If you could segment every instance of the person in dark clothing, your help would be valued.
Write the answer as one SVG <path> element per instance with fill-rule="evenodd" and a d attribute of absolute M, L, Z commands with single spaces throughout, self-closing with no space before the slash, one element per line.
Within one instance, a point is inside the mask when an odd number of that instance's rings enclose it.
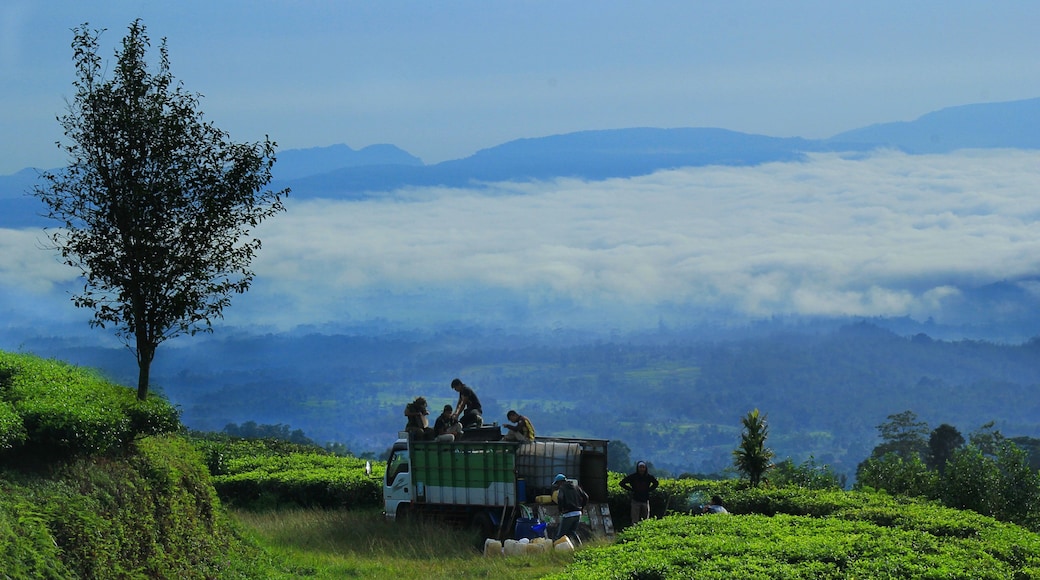
<path fill-rule="evenodd" d="M 454 415 L 463 426 L 465 428 L 474 427 L 479 427 L 483 424 L 482 415 L 482 410 L 480 401 L 473 389 L 463 383 L 459 378 L 455 378 L 451 384 L 452 389 L 459 393 L 459 399 L 455 409 Z"/>
<path fill-rule="evenodd" d="M 650 493 L 660 485 L 656 477 L 649 473 L 647 465 L 643 460 L 636 463 L 636 471 L 622 479 L 619 485 L 630 493 L 632 523 L 634 524 L 650 516 Z"/>
<path fill-rule="evenodd" d="M 433 430 L 429 427 L 427 402 L 424 397 L 418 397 L 412 402 L 407 404 L 404 413 L 407 418 L 407 421 L 405 430 L 409 433 L 409 437 L 413 440 L 421 441 L 433 438 Z"/>
<path fill-rule="evenodd" d="M 554 540 L 558 540 L 567 534 L 575 544 L 579 541 L 576 533 L 584 505 L 588 502 L 589 496 L 578 484 L 567 479 L 563 473 L 556 475 L 553 481 L 553 488 L 557 490 L 556 502 L 557 502 L 560 520 L 558 524 Z"/>
<path fill-rule="evenodd" d="M 461 434 L 461 426 L 452 414 L 453 410 L 452 405 L 445 405 L 441 414 L 434 423 L 434 429 L 435 441 L 442 442 L 451 442 L 455 441 L 456 437 Z"/>

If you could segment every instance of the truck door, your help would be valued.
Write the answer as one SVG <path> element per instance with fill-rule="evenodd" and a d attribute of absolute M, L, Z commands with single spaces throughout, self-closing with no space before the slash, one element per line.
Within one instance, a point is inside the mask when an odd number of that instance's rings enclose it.
<path fill-rule="evenodd" d="M 384 507 L 387 517 L 395 518 L 397 514 L 397 508 L 401 503 L 411 503 L 411 485 L 409 451 L 406 446 L 395 445 L 388 459 L 384 484 Z"/>

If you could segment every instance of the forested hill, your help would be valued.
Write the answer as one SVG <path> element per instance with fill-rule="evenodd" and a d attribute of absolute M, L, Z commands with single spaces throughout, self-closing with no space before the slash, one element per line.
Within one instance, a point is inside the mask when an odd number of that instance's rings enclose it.
<path fill-rule="evenodd" d="M 420 394 L 429 400 L 432 413 L 456 398 L 448 383 L 457 375 L 477 390 L 484 404 L 486 422 L 503 422 L 507 409 L 517 408 L 532 418 L 540 435 L 589 435 L 624 441 L 635 458 L 646 458 L 672 473 L 721 471 L 731 464 L 731 452 L 739 440 L 740 418 L 754 407 L 767 414 L 771 431 L 769 444 L 782 457 L 803 461 L 810 455 L 850 475 L 877 443 L 877 427 L 890 415 L 910 409 L 933 427 L 949 422 L 966 435 L 991 420 L 1007 436 L 1040 436 L 1040 340 L 1012 346 L 978 341 L 942 341 L 921 334 L 902 336 L 869 322 L 796 329 L 780 328 L 727 338 L 662 329 L 655 333 L 594 340 L 571 336 L 527 336 L 470 328 L 428 333 L 227 337 L 197 337 L 161 352 L 152 371 L 155 382 L 183 410 L 183 422 L 195 429 L 219 431 L 230 423 L 284 424 L 303 431 L 316 442 L 343 442 L 356 452 L 384 452 L 403 425 L 403 405 Z M 129 385 L 137 374 L 131 357 L 121 348 L 107 351 L 60 348 L 60 344 L 26 344 L 26 349 L 110 370 Z"/>

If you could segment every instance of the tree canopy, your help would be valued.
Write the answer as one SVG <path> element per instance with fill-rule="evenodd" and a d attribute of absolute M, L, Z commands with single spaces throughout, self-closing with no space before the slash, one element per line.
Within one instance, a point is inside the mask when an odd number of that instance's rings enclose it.
<path fill-rule="evenodd" d="M 254 276 L 249 266 L 262 243 L 250 233 L 263 220 L 285 209 L 281 199 L 289 192 L 265 190 L 270 181 L 276 144 L 268 139 L 254 143 L 233 143 L 226 132 L 205 121 L 198 107 L 200 95 L 189 93 L 172 77 L 165 40 L 160 43 L 158 67 L 150 71 L 145 56 L 151 43 L 143 23 L 134 20 L 118 51 L 111 78 L 106 80 L 99 45 L 100 32 L 83 25 L 74 30 L 75 95 L 65 115 L 58 118 L 68 142 L 59 144 L 69 157 L 68 167 L 43 174 L 44 182 L 34 193 L 48 206 L 48 216 L 62 225 L 48 233 L 66 264 L 78 268 L 85 281 L 83 292 L 73 297 L 74 305 L 94 310 L 92 326 L 111 326 L 138 359 L 138 397 L 143 399 L 148 393 L 150 367 L 158 344 L 175 336 L 212 330 L 212 320 L 220 317 L 232 294 L 246 292 Z"/>

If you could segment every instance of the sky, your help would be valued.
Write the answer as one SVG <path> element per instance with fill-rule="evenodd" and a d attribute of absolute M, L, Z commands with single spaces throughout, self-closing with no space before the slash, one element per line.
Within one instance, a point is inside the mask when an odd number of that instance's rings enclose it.
<path fill-rule="evenodd" d="M 65 160 L 54 144 L 62 138 L 56 119 L 72 94 L 72 29 L 85 23 L 107 31 L 102 38 L 102 55 L 111 55 L 133 19 L 141 18 L 153 40 L 167 39 L 174 77 L 204 96 L 200 109 L 238 141 L 256 141 L 268 135 L 285 150 L 343 143 L 355 148 L 390 142 L 430 163 L 460 158 L 510 140 L 584 130 L 629 127 L 715 127 L 774 136 L 824 137 L 870 124 L 911 119 L 944 107 L 982 102 L 1015 100 L 1040 96 L 1040 35 L 1035 34 L 1040 4 L 1016 1 L 835 2 L 831 1 L 634 2 L 485 1 L 413 2 L 214 0 L 152 1 L 4 0 L 0 10 L 0 176 L 28 167 L 59 167 Z"/>
<path fill-rule="evenodd" d="M 202 111 L 237 141 L 270 137 L 283 149 L 392 143 L 430 163 L 466 156 L 509 140 L 582 130 L 629 127 L 715 127 L 774 136 L 824 137 L 874 123 L 909 120 L 944 107 L 1040 97 L 1039 3 L 977 2 L 369 2 L 81 2 L 8 0 L 0 6 L 0 173 L 60 165 L 58 116 L 72 90 L 71 29 L 84 22 L 103 29 L 110 54 L 133 18 L 141 17 L 153 39 L 167 37 L 173 74 L 189 89 L 203 94 Z M 966 313 L 1016 318 L 1013 306 L 964 304 L 970 289 L 1008 280 L 1039 300 L 1040 155 L 1035 151 L 994 150 L 918 156 L 885 151 L 854 158 L 820 153 L 801 163 L 679 169 L 626 179 L 496 184 L 484 191 L 427 187 L 365 202 L 297 201 L 257 230 L 263 244 L 252 289 L 225 309 L 225 324 L 281 330 L 336 321 L 477 322 L 505 326 L 637 328 L 721 316 L 903 316 L 956 324 Z M 41 246 L 41 231 L 0 229 L 0 311 L 10 330 L 0 348 L 15 348 L 18 331 L 69 322 L 83 327 L 90 314 L 72 309 L 67 298 L 83 284 Z"/>

